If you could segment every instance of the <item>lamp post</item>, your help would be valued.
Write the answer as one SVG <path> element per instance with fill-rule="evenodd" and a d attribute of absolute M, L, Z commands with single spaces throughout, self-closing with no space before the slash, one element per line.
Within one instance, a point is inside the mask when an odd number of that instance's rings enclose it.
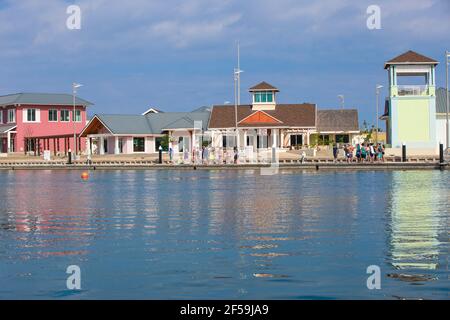
<path fill-rule="evenodd" d="M 345 99 L 344 95 L 340 94 L 342 95 L 338 95 L 339 100 L 340 98 L 341 104 L 341 108 L 344 109 L 344 105 Z"/>
<path fill-rule="evenodd" d="M 77 89 L 81 87 L 82 85 L 83 84 L 73 83 L 72 84 L 73 103 L 73 111 L 72 118 L 73 126 L 73 130 L 74 136 L 73 134 L 74 144 L 74 154 L 77 154 L 77 148 L 76 131 L 76 127 L 75 123 L 76 117 L 76 97 Z"/>
<path fill-rule="evenodd" d="M 450 52 L 448 51 L 447 50 L 445 55 L 446 61 L 446 144 L 447 154 L 448 152 L 449 147 L 450 149 L 450 137 L 449 118 L 449 103 L 450 105 L 449 98 L 449 66 Z"/>
<path fill-rule="evenodd" d="M 378 145 L 378 139 L 379 121 L 379 99 L 380 89 L 384 87 L 381 85 L 377 85 L 376 88 L 376 129 L 375 127 L 376 133 L 376 145 Z"/>
<path fill-rule="evenodd" d="M 237 47 L 237 60 L 238 66 L 234 70 L 234 79 L 235 99 L 235 123 L 236 143 L 236 147 L 239 148 L 239 144 L 238 125 L 238 116 L 237 114 L 238 110 L 238 106 L 240 103 L 240 75 L 243 71 L 240 68 L 240 45 L 238 40 Z"/>

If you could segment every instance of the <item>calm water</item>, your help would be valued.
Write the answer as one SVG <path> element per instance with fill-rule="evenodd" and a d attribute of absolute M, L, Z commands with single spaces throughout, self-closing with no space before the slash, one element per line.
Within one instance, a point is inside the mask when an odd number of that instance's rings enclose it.
<path fill-rule="evenodd" d="M 266 299 L 420 298 L 431 299 L 446 299 L 450 298 L 449 262 L 450 172 L 428 171 L 331 172 L 283 171 L 273 176 L 262 176 L 258 170 L 176 171 L 93 171 L 88 182 L 81 181 L 79 171 L 0 171 L 0 298 L 58 298 L 62 299 L 121 298 L 156 298 L 197 299 L 201 298 Z M 71 291 L 66 289 L 66 267 L 77 264 L 81 269 L 82 291 Z M 381 267 L 381 290 L 368 290 L 366 269 L 370 264 Z"/>

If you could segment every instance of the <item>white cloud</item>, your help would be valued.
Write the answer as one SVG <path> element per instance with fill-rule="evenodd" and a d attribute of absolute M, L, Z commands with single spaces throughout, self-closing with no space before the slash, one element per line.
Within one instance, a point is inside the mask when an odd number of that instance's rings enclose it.
<path fill-rule="evenodd" d="M 125 48 L 132 48 L 136 50 L 154 50 L 155 46 L 163 50 L 168 48 L 183 49 L 200 44 L 232 43 L 238 38 L 253 46 L 274 40 L 282 40 L 286 43 L 297 43 L 306 40 L 336 37 L 353 37 L 367 32 L 365 21 L 367 6 L 374 3 L 382 8 L 382 16 L 383 36 L 387 39 L 395 39 L 406 41 L 405 32 L 414 35 L 425 35 L 428 41 L 445 36 L 450 27 L 450 20 L 445 9 L 450 9 L 445 0 L 399 0 L 395 1 L 381 0 L 376 1 L 326 0 L 319 1 L 301 0 L 253 0 L 249 1 L 229 0 L 179 0 L 159 1 L 137 0 L 129 1 L 113 0 L 80 0 L 76 2 L 82 9 L 82 29 L 78 31 L 67 30 L 65 26 L 67 2 L 62 0 L 26 0 L 16 1 L 10 0 L 0 10 L 0 40 L 3 44 L 1 55 L 41 53 L 52 51 L 92 51 L 121 50 Z"/>

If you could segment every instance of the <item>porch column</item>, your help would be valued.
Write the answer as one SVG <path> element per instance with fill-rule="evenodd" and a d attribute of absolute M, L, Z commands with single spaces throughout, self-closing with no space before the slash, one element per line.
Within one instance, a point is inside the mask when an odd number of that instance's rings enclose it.
<path fill-rule="evenodd" d="M 195 130 L 196 129 L 192 130 L 191 137 L 191 148 L 190 152 L 192 153 L 194 151 L 195 145 Z"/>
<path fill-rule="evenodd" d="M 88 155 L 92 155 L 92 138 L 88 136 L 87 139 L 88 143 L 87 148 L 87 153 Z"/>
<path fill-rule="evenodd" d="M 278 129 L 273 129 L 271 130 L 272 140 L 272 148 L 277 148 L 277 133 Z"/>
<path fill-rule="evenodd" d="M 285 147 L 284 144 L 285 146 L 284 141 L 284 130 L 282 129 L 280 129 L 280 148 L 284 148 Z"/>
<path fill-rule="evenodd" d="M 10 141 L 11 139 L 10 134 L 11 134 L 8 130 L 7 135 L 7 153 L 10 153 L 11 152 L 10 147 Z"/>
<path fill-rule="evenodd" d="M 172 131 L 168 131 L 168 135 L 169 143 L 168 142 L 169 146 L 169 150 L 171 149 L 173 150 L 172 142 L 171 139 L 172 135 Z"/>
<path fill-rule="evenodd" d="M 99 137 L 100 146 L 99 149 L 100 147 L 99 153 L 100 155 L 104 155 L 104 137 L 102 136 Z"/>
<path fill-rule="evenodd" d="M 236 146 L 239 150 L 240 144 L 240 139 L 239 128 L 236 132 Z"/>
<path fill-rule="evenodd" d="M 244 129 L 244 144 L 243 144 L 245 148 L 247 145 L 247 129 Z"/>
<path fill-rule="evenodd" d="M 115 154 L 119 154 L 120 153 L 119 146 L 119 137 L 117 136 L 114 137 L 115 143 L 115 147 L 114 152 Z"/>
<path fill-rule="evenodd" d="M 309 147 L 310 143 L 310 135 L 309 130 L 307 130 L 306 135 L 306 143 Z"/>

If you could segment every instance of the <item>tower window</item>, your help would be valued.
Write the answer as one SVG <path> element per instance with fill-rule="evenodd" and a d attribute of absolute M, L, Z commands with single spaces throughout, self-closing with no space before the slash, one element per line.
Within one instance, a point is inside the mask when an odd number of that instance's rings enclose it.
<path fill-rule="evenodd" d="M 273 92 L 267 92 L 263 91 L 261 92 L 255 92 L 254 95 L 254 102 L 257 103 L 269 103 L 273 102 Z"/>

